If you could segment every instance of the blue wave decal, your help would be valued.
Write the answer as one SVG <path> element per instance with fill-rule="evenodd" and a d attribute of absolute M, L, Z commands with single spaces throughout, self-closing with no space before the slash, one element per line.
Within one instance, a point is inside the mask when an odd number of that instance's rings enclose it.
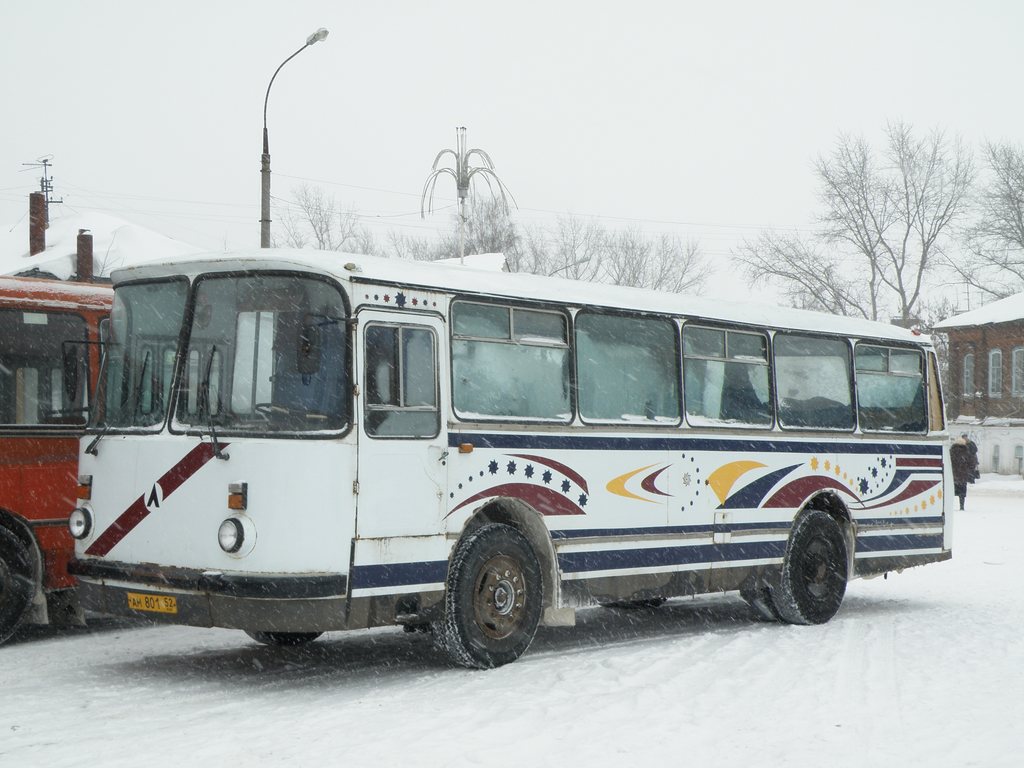
<path fill-rule="evenodd" d="M 772 472 L 752 482 L 727 498 L 725 502 L 717 508 L 724 509 L 758 508 L 770 489 L 776 485 L 781 479 L 802 465 L 796 464 Z"/>

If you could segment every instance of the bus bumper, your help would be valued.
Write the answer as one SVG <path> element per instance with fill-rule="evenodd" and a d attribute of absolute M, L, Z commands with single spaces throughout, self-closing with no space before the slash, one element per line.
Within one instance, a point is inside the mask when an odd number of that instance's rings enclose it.
<path fill-rule="evenodd" d="M 344 574 L 291 575 L 287 574 L 242 575 L 211 571 L 129 564 L 105 561 L 74 560 L 68 570 L 79 578 L 78 595 L 84 609 L 112 615 L 136 617 L 161 622 L 194 626 L 231 628 L 251 631 L 318 632 L 346 629 L 348 579 Z"/>

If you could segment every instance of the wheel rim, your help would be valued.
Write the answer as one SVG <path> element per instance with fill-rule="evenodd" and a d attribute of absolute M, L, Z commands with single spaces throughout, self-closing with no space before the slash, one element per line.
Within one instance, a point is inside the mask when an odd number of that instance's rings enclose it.
<path fill-rule="evenodd" d="M 515 559 L 507 555 L 496 555 L 484 563 L 478 574 L 474 594 L 474 612 L 476 623 L 488 637 L 499 640 L 507 638 L 520 627 L 525 611 L 525 596 L 526 584 L 524 570 Z"/>

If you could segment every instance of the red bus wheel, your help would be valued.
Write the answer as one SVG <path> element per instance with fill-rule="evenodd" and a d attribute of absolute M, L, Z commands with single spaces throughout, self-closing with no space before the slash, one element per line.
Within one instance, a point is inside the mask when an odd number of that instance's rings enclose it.
<path fill-rule="evenodd" d="M 32 561 L 29 551 L 18 537 L 4 528 L 0 528 L 0 643 L 6 641 L 14 632 L 21 622 L 31 602 L 35 587 L 32 575 Z"/>

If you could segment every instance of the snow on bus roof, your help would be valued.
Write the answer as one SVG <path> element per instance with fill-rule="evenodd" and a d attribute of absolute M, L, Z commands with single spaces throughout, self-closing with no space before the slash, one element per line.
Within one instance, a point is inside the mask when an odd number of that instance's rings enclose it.
<path fill-rule="evenodd" d="M 0 276 L 0 301 L 8 303 L 13 301 L 22 305 L 34 305 L 54 307 L 109 309 L 112 302 L 112 292 L 110 286 L 103 284 L 71 282 L 41 278 Z"/>
<path fill-rule="evenodd" d="M 129 280 L 185 275 L 192 276 L 212 271 L 246 271 L 260 269 L 296 270 L 330 275 L 342 281 L 381 283 L 461 294 L 512 297 L 577 306 L 595 306 L 661 314 L 679 315 L 746 325 L 832 332 L 857 337 L 885 339 L 928 344 L 929 339 L 897 326 L 862 319 L 784 307 L 737 302 L 523 273 L 511 273 L 477 269 L 464 265 L 394 259 L 348 253 L 284 249 L 255 249 L 230 253 L 193 254 L 171 261 L 146 264 L 115 271 L 112 276 L 115 284 Z"/>

